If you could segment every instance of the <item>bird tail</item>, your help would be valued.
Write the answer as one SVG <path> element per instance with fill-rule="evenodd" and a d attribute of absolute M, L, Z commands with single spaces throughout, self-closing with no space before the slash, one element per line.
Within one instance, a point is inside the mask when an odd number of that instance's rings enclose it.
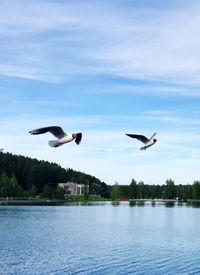
<path fill-rule="evenodd" d="M 49 146 L 53 147 L 57 147 L 60 146 L 59 142 L 56 140 L 51 140 L 48 142 Z"/>
<path fill-rule="evenodd" d="M 140 150 L 146 150 L 146 146 L 142 147 L 141 146 Z"/>

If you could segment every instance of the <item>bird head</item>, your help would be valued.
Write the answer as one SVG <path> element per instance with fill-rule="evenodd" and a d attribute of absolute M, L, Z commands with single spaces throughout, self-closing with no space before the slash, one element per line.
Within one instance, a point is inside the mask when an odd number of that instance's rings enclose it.
<path fill-rule="evenodd" d="M 82 133 L 78 133 L 74 135 L 77 135 L 75 137 L 75 141 L 77 145 L 80 144 L 80 143 L 82 139 Z"/>

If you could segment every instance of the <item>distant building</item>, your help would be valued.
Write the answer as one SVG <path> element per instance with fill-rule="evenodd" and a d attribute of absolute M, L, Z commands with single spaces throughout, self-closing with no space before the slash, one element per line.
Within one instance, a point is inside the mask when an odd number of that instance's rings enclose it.
<path fill-rule="evenodd" d="M 57 185 L 61 187 L 65 189 L 64 190 L 65 194 L 78 195 L 84 195 L 86 192 L 89 193 L 89 185 L 80 184 L 73 182 L 68 182 L 64 183 L 60 183 Z"/>

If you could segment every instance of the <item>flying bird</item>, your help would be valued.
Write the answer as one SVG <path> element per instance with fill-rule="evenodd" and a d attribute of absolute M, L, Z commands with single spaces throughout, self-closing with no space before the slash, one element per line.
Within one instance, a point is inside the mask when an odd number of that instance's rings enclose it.
<path fill-rule="evenodd" d="M 140 150 L 145 150 L 149 147 L 155 144 L 157 140 L 156 138 L 155 140 L 154 136 L 157 134 L 155 132 L 149 139 L 143 135 L 133 134 L 125 134 L 128 136 L 132 138 L 135 138 L 139 140 L 145 144 L 145 146 L 141 147 Z"/>
<path fill-rule="evenodd" d="M 43 134 L 49 132 L 54 135 L 57 139 L 58 140 L 51 140 L 48 142 L 49 146 L 54 147 L 58 147 L 64 144 L 73 141 L 74 139 L 77 145 L 80 144 L 80 143 L 82 139 L 82 133 L 65 133 L 61 127 L 57 126 L 48 126 L 50 127 L 39 128 L 28 132 L 33 135 Z"/>

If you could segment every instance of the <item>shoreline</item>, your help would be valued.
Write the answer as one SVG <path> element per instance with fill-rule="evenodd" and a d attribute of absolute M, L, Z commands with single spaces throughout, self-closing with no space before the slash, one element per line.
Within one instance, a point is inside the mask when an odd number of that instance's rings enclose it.
<path fill-rule="evenodd" d="M 148 199 L 132 199 L 124 201 L 125 200 L 113 201 L 108 199 L 101 200 L 103 199 L 95 200 L 70 200 L 50 199 L 6 199 L 1 198 L 0 201 L 0 206 L 5 205 L 38 205 L 42 206 L 42 205 L 46 206 L 51 205 L 78 205 L 82 204 L 83 205 L 87 204 L 102 203 L 110 202 L 113 203 L 121 203 L 126 202 L 132 204 L 142 204 L 146 202 L 155 203 L 199 203 L 200 205 L 200 200 L 193 200 L 181 201 L 170 199 L 169 200 L 165 199 L 158 199 L 154 200 Z"/>
<path fill-rule="evenodd" d="M 80 201 L 74 200 L 68 200 L 50 199 L 0 199 L 0 206 L 7 205 L 31 205 L 48 206 L 65 205 L 69 205 L 90 204 L 107 202 L 110 200 L 94 200 L 96 201 L 88 200 L 78 200 Z"/>
<path fill-rule="evenodd" d="M 40 199 L 0 199 L 0 205 L 20 205 L 39 204 L 57 203 L 60 203 L 65 201 L 63 200 L 64 201 L 58 200 L 41 199 Z"/>

